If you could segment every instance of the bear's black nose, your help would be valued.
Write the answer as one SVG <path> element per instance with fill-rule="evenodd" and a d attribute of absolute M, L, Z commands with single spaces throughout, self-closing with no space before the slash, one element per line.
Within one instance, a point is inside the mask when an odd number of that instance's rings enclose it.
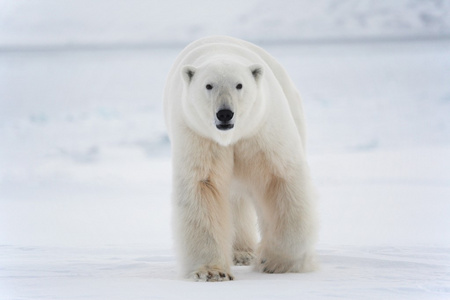
<path fill-rule="evenodd" d="M 231 120 L 233 118 L 234 114 L 231 110 L 225 109 L 221 110 L 219 110 L 216 115 L 218 120 L 222 122 L 227 122 Z"/>

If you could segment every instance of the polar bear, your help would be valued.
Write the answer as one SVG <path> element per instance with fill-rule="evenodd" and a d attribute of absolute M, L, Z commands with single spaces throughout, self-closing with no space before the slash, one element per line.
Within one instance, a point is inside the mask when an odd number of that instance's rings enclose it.
<path fill-rule="evenodd" d="M 264 50 L 246 41 L 224 36 L 214 36 L 198 40 L 190 44 L 179 54 L 168 76 L 164 92 L 164 112 L 172 148 L 173 184 L 173 223 L 176 246 L 183 275 L 197 281 L 225 281 L 234 279 L 230 268 L 232 264 L 247 265 L 253 262 L 256 270 L 267 273 L 304 272 L 312 271 L 316 266 L 314 249 L 317 233 L 317 225 L 313 191 L 305 155 L 305 127 L 302 107 L 299 95 L 293 83 L 281 65 Z"/>

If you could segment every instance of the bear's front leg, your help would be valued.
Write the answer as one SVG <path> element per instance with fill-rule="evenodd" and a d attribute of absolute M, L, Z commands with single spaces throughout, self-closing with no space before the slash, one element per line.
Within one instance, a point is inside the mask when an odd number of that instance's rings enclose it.
<path fill-rule="evenodd" d="M 218 281 L 233 280 L 230 270 L 231 252 L 231 235 L 228 203 L 219 192 L 214 183 L 208 180 L 198 182 L 184 183 L 193 186 L 188 190 L 182 186 L 178 188 L 183 191 L 183 195 L 176 200 L 175 215 L 177 241 L 178 250 L 185 276 L 198 281 Z"/>
<path fill-rule="evenodd" d="M 233 165 L 232 152 L 227 148 L 206 140 L 199 141 L 200 137 L 191 137 L 189 146 L 180 149 L 181 153 L 174 153 L 178 159 L 174 161 L 174 209 L 175 235 L 178 254 L 181 261 L 184 276 L 197 281 L 222 281 L 233 280 L 233 276 L 230 271 L 230 267 L 232 259 L 232 238 L 231 217 L 228 196 Z"/>
<path fill-rule="evenodd" d="M 281 178 L 276 176 L 272 176 L 262 196 L 262 239 L 259 247 L 255 266 L 257 270 L 267 273 L 302 272 L 306 272 L 313 271 L 316 267 L 315 257 L 316 227 L 316 214 L 313 199 L 312 191 L 307 174 L 303 174 L 299 172 L 289 178 Z"/>

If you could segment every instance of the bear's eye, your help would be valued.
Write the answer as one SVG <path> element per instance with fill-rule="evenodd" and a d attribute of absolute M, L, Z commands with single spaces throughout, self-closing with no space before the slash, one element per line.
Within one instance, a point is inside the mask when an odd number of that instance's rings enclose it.
<path fill-rule="evenodd" d="M 241 90 L 243 86 L 241 85 L 243 84 L 238 83 L 240 84 L 237 84 L 236 89 L 240 90 L 240 88 Z"/>
<path fill-rule="evenodd" d="M 207 84 L 206 87 L 207 90 L 211 90 L 213 87 L 211 84 Z"/>

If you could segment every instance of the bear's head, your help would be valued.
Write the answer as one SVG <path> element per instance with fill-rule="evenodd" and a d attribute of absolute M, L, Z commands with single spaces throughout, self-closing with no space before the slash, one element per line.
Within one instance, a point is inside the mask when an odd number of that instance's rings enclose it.
<path fill-rule="evenodd" d="M 186 123 L 195 131 L 201 135 L 212 139 L 224 146 L 237 142 L 241 138 L 251 135 L 257 128 L 264 113 L 265 106 L 261 91 L 261 83 L 263 75 L 263 68 L 261 64 L 244 65 L 239 63 L 227 61 L 215 61 L 196 67 L 188 65 L 182 68 L 182 74 L 184 81 L 183 112 Z"/>

